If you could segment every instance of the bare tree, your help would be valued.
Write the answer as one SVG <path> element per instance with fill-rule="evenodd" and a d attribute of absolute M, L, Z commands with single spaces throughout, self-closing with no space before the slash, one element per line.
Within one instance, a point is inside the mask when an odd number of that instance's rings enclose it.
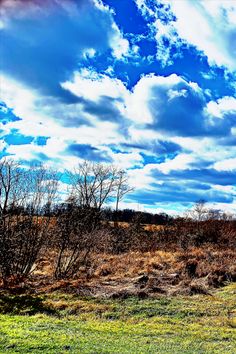
<path fill-rule="evenodd" d="M 95 240 L 95 235 L 100 226 L 101 209 L 105 202 L 113 195 L 117 176 L 117 170 L 114 166 L 84 161 L 74 170 L 74 174 L 69 172 L 69 176 L 72 187 L 70 196 L 65 204 L 65 208 L 59 216 L 57 220 L 58 238 L 57 237 L 58 255 L 55 272 L 55 278 L 61 278 L 70 277 L 77 272 L 81 264 L 86 262 L 93 248 Z"/>
<path fill-rule="evenodd" d="M 0 214 L 2 217 L 6 215 L 10 207 L 15 207 L 23 202 L 25 195 L 25 190 L 23 182 L 23 170 L 20 170 L 19 165 L 15 161 L 3 159 L 0 163 Z"/>
<path fill-rule="evenodd" d="M 122 170 L 117 171 L 117 175 L 115 185 L 115 195 L 116 201 L 115 210 L 116 220 L 115 218 L 114 226 L 118 227 L 118 222 L 117 217 L 119 208 L 119 204 L 120 202 L 126 194 L 134 190 L 134 188 L 129 185 L 128 177 L 126 171 Z"/>
<path fill-rule="evenodd" d="M 72 195 L 76 200 L 78 205 L 83 208 L 94 208 L 100 211 L 102 207 L 114 194 L 115 189 L 117 185 L 117 178 L 119 170 L 115 166 L 111 165 L 105 165 L 100 163 L 96 163 L 85 161 L 75 169 L 74 173 L 70 173 L 70 178 L 72 185 Z"/>
<path fill-rule="evenodd" d="M 128 182 L 128 177 L 126 171 L 120 169 L 113 165 L 107 165 L 85 161 L 78 166 L 73 173 L 70 174 L 70 178 L 73 186 L 72 192 L 73 196 L 77 199 L 77 203 L 82 207 L 96 208 L 97 210 L 101 210 L 102 206 L 108 201 L 113 198 L 115 198 L 116 202 L 115 210 L 118 210 L 120 202 L 126 194 L 132 191 L 133 189 Z"/>
<path fill-rule="evenodd" d="M 190 213 L 190 216 L 198 223 L 202 222 L 203 221 L 207 218 L 208 213 L 208 209 L 206 207 L 206 201 L 202 199 L 198 201 L 197 201 L 194 206 Z"/>
<path fill-rule="evenodd" d="M 129 180 L 126 171 L 122 170 L 119 170 L 117 174 L 116 185 L 116 204 L 115 211 L 117 212 L 119 208 L 119 204 L 120 202 L 126 194 L 134 190 L 134 188 L 129 185 Z"/>
<path fill-rule="evenodd" d="M 77 205 L 75 199 L 70 198 L 67 202 L 63 211 L 57 216 L 56 231 L 57 235 L 56 242 L 58 253 L 54 276 L 58 279 L 71 277 L 78 272 L 81 265 L 86 265 L 89 258 L 90 254 L 94 247 L 95 243 L 96 232 L 98 231 L 99 227 L 98 217 L 96 209 L 92 208 L 83 208 Z"/>
<path fill-rule="evenodd" d="M 57 220 L 58 234 L 58 246 L 59 250 L 55 273 L 56 278 L 70 277 L 78 271 L 80 265 L 88 260 L 89 256 L 95 245 L 98 232 L 101 227 L 101 210 L 105 203 L 116 198 L 116 204 L 117 208 L 122 197 L 131 189 L 128 185 L 128 180 L 125 172 L 112 165 L 107 165 L 85 161 L 75 169 L 74 173 L 69 173 L 71 183 L 72 187 L 70 196 L 66 207 Z"/>
<path fill-rule="evenodd" d="M 50 226 L 50 217 L 45 218 L 41 216 L 42 209 L 45 204 L 52 205 L 57 189 L 57 183 L 56 174 L 40 166 L 28 169 L 22 169 L 16 162 L 5 160 L 0 161 L 0 265 L 0 275 L 6 284 L 10 277 L 16 279 L 30 273 L 45 240 Z"/>

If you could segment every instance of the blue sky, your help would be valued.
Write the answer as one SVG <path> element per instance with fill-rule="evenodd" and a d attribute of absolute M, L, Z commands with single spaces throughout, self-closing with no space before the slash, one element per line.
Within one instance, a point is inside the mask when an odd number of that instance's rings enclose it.
<path fill-rule="evenodd" d="M 39 162 L 60 170 L 72 168 L 83 159 L 116 165 L 127 170 L 131 185 L 136 188 L 123 202 L 122 206 L 156 212 L 181 213 L 199 199 L 206 199 L 212 207 L 236 213 L 236 2 L 232 0 L 159 0 L 47 0 L 43 1 L 3 0 L 1 6 L 0 30 L 1 34 L 0 89 L 0 156 L 19 160 L 23 165 Z M 62 190 L 66 186 L 61 182 Z"/>

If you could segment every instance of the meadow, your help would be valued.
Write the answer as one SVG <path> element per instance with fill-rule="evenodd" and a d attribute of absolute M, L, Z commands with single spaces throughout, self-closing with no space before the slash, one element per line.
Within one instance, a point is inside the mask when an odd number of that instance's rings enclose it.
<path fill-rule="evenodd" d="M 136 297 L 130 297 L 126 299 L 108 299 L 81 297 L 77 294 L 70 294 L 57 291 L 50 294 L 38 295 L 1 295 L 0 302 L 0 319 L 1 323 L 0 336 L 0 353 L 94 353 L 179 353 L 183 354 L 216 353 L 235 354 L 236 340 L 236 320 L 234 316 L 236 292 L 236 284 L 234 283 L 217 290 L 210 295 L 201 295 L 172 297 L 160 296 L 156 298 L 140 299 Z"/>

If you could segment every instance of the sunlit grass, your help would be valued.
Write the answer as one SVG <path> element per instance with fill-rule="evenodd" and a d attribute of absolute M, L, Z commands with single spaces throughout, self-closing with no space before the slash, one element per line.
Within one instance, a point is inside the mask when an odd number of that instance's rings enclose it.
<path fill-rule="evenodd" d="M 150 299 L 140 300 L 136 298 L 131 298 L 124 300 L 98 299 L 85 299 L 72 294 L 55 293 L 39 297 L 13 296 L 0 302 L 1 313 L 0 318 L 0 353 L 99 353 L 198 353 L 235 353 L 236 343 L 236 330 L 232 324 L 229 314 L 236 306 L 236 284 L 231 284 L 213 293 L 213 296 L 198 295 L 190 297 L 162 297 L 158 299 Z"/>

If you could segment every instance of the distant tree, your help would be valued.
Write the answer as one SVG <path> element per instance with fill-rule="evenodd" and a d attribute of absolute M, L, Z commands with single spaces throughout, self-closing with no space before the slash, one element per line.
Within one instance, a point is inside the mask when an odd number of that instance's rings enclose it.
<path fill-rule="evenodd" d="M 126 172 L 111 164 L 107 165 L 100 163 L 95 163 L 87 161 L 84 161 L 75 168 L 74 172 L 69 174 L 72 187 L 71 196 L 76 199 L 78 206 L 85 208 L 93 208 L 100 210 L 109 200 L 115 199 L 116 203 L 115 210 L 117 211 L 119 207 L 119 204 L 123 197 L 129 192 L 134 189 L 128 184 L 128 177 Z"/>
<path fill-rule="evenodd" d="M 115 211 L 117 212 L 119 208 L 119 204 L 120 202 L 126 194 L 134 190 L 134 188 L 129 185 L 129 180 L 126 171 L 122 170 L 118 170 L 120 171 L 117 171 L 116 183 L 116 204 Z"/>
<path fill-rule="evenodd" d="M 190 213 L 191 217 L 199 223 L 203 221 L 207 218 L 208 210 L 206 207 L 206 200 L 202 199 L 198 201 L 197 201 L 194 206 Z"/>
<path fill-rule="evenodd" d="M 72 186 L 71 197 L 76 198 L 77 205 L 83 208 L 94 208 L 100 211 L 102 207 L 114 193 L 116 185 L 117 174 L 118 172 L 117 168 L 112 165 L 105 165 L 100 163 L 96 163 L 85 161 L 77 166 L 73 173 L 69 173 L 70 179 Z"/>

